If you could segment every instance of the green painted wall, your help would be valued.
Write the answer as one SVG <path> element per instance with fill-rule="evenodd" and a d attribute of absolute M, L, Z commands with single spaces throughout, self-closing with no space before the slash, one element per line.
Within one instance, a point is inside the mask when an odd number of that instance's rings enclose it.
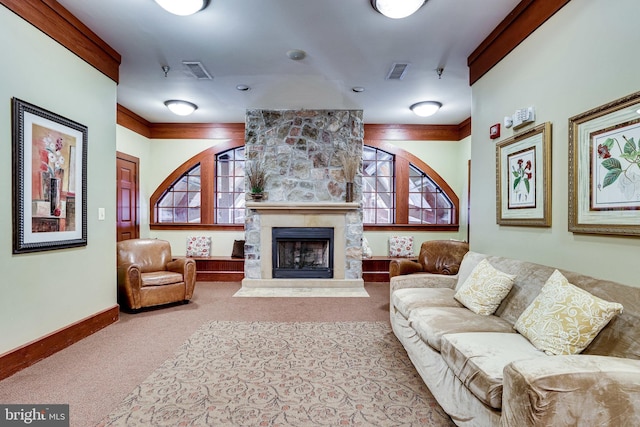
<path fill-rule="evenodd" d="M 116 84 L 86 63 L 4 7 L 0 5 L 0 55 L 3 59 L 0 76 L 0 130 L 3 142 L 0 146 L 0 235 L 2 239 L 0 258 L 0 354 L 18 347 L 115 305 L 117 300 L 115 262 L 115 194 Z M 17 255 L 12 255 L 12 145 L 11 100 L 13 96 L 53 112 L 88 127 L 87 206 L 88 245 L 84 247 Z M 98 208 L 105 208 L 106 216 L 104 221 L 98 221 Z"/>
<path fill-rule="evenodd" d="M 570 2 L 477 82 L 472 87 L 473 142 L 471 147 L 472 179 L 470 242 L 472 250 L 527 260 L 571 270 L 640 287 L 635 267 L 640 241 L 637 237 L 617 237 L 597 235 L 578 235 L 568 231 L 568 130 L 568 118 L 639 90 L 640 57 L 636 48 L 640 43 L 638 27 L 640 4 L 637 0 L 591 0 Z M 536 124 L 552 122 L 552 228 L 497 226 L 496 221 L 495 143 L 513 135 L 513 130 L 504 131 L 500 140 L 493 141 L 488 138 L 488 128 L 519 108 L 536 107 Z"/>

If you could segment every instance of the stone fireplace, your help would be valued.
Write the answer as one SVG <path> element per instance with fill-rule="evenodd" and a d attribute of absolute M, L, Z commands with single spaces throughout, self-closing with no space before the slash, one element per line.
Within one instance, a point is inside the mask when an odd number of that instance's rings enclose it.
<path fill-rule="evenodd" d="M 361 160 L 363 139 L 362 112 L 349 110 L 247 110 L 245 152 L 247 162 L 260 162 L 266 166 L 265 200 L 259 202 L 247 201 L 245 216 L 245 277 L 242 287 L 319 287 L 340 288 L 363 287 L 362 270 L 362 209 L 359 202 L 345 202 L 346 179 L 341 159 L 346 152 Z M 354 200 L 361 200 L 361 168 L 354 178 Z M 277 237 L 286 229 L 280 243 L 273 241 L 274 233 Z"/>

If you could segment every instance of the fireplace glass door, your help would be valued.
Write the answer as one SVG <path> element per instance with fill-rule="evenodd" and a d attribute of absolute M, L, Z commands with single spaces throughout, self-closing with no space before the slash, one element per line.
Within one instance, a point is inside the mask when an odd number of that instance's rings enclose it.
<path fill-rule="evenodd" d="M 272 278 L 333 278 L 333 239 L 334 229 L 329 227 L 273 227 L 272 232 L 272 263 L 273 269 Z"/>

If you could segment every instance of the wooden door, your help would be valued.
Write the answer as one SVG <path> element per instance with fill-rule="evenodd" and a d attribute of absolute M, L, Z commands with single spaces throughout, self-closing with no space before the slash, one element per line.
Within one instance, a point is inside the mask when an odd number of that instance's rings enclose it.
<path fill-rule="evenodd" d="M 139 237 L 139 214 L 138 210 L 139 204 L 138 196 L 139 192 L 139 183 L 138 179 L 139 159 L 123 153 L 117 152 L 117 199 L 116 203 L 117 209 L 117 241 L 127 240 Z"/>

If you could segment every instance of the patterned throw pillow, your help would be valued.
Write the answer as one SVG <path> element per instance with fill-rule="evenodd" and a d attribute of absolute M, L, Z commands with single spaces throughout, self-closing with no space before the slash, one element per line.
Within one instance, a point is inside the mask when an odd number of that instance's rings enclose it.
<path fill-rule="evenodd" d="M 389 238 L 389 257 L 414 257 L 413 248 L 413 236 L 393 236 Z"/>
<path fill-rule="evenodd" d="M 516 276 L 508 274 L 496 269 L 484 258 L 474 269 L 462 285 L 455 294 L 454 298 L 476 314 L 485 315 L 490 315 L 494 313 L 502 301 L 510 291 L 512 287 Z"/>
<path fill-rule="evenodd" d="M 363 236 L 362 241 L 362 257 L 363 259 L 367 259 L 372 257 L 372 250 L 370 246 L 369 245 L 367 238 Z"/>
<path fill-rule="evenodd" d="M 206 257 L 210 256 L 211 237 L 203 236 L 189 236 L 186 240 L 187 243 L 186 256 L 197 256 Z"/>
<path fill-rule="evenodd" d="M 614 316 L 621 313 L 624 307 L 620 304 L 605 301 L 570 283 L 559 271 L 555 270 L 542 288 L 540 293 L 524 311 L 515 323 L 515 329 L 529 340 L 537 348 L 551 355 L 565 355 L 581 353 Z"/>

